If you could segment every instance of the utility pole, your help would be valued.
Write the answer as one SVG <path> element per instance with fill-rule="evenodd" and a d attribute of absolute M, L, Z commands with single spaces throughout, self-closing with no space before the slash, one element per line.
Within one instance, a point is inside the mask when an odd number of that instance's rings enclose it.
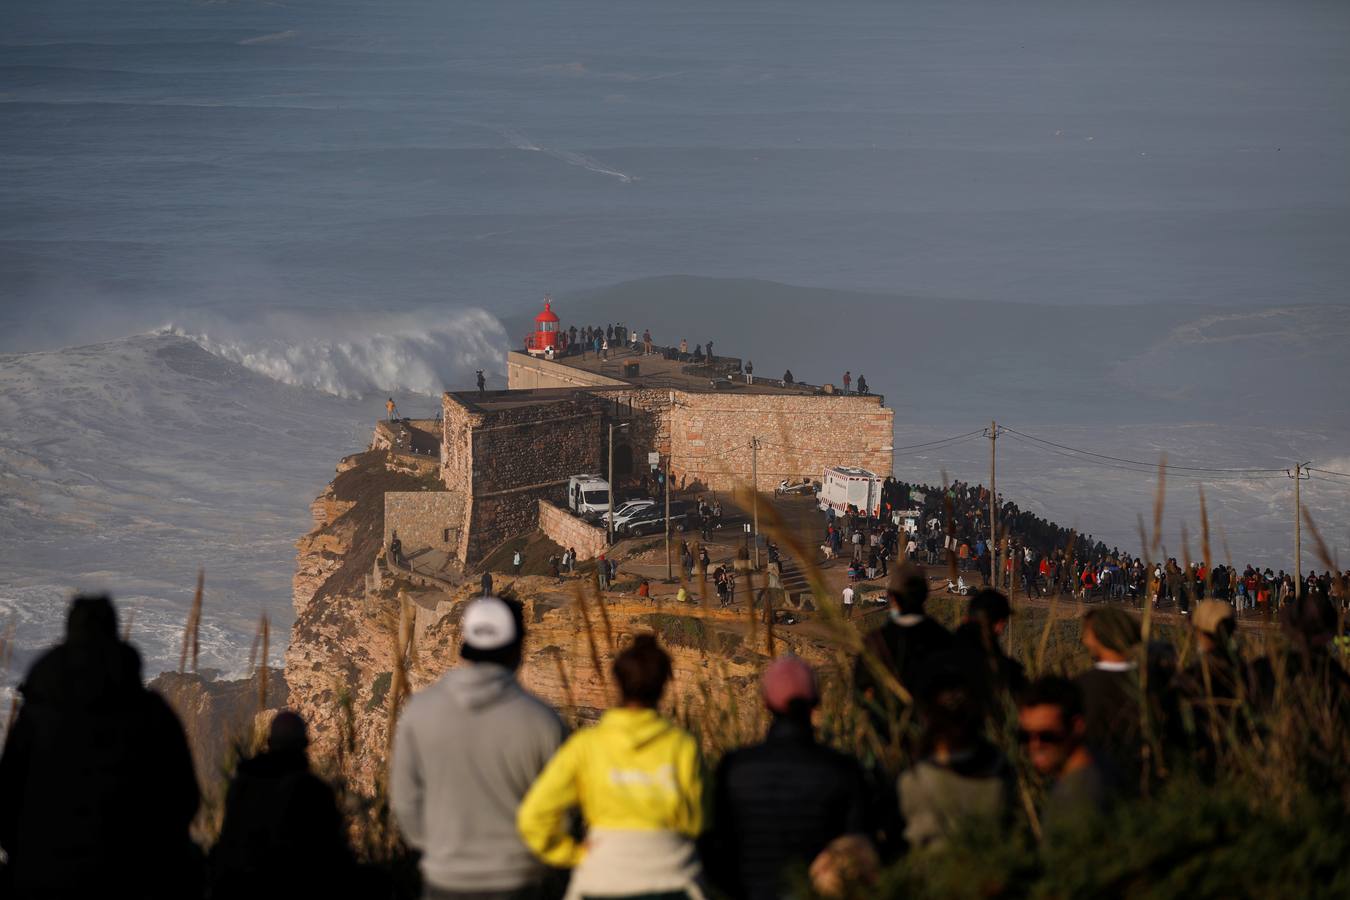
<path fill-rule="evenodd" d="M 1295 599 L 1302 599 L 1303 585 L 1301 574 L 1301 481 L 1311 477 L 1306 470 L 1311 461 L 1296 464 L 1292 473 L 1287 471 L 1287 475 L 1294 480 L 1294 557 Z"/>
<path fill-rule="evenodd" d="M 614 490 L 613 467 L 613 446 L 614 424 L 611 420 L 608 431 L 608 483 L 607 546 L 612 546 L 614 542 Z"/>
<path fill-rule="evenodd" d="M 614 494 L 615 490 L 614 479 L 614 432 L 616 427 L 620 429 L 627 428 L 629 423 L 621 423 L 617 425 L 611 421 L 608 430 L 608 503 L 607 530 L 607 546 L 612 546 L 614 542 Z M 618 402 L 616 398 L 616 413 Z"/>
<path fill-rule="evenodd" d="M 670 456 L 668 452 L 666 458 L 664 483 L 665 493 L 665 544 L 667 567 L 667 581 L 673 581 L 670 535 Z"/>
<path fill-rule="evenodd" d="M 759 567 L 759 551 L 758 502 L 757 453 L 759 443 L 757 437 L 752 437 L 751 441 L 752 457 L 752 509 L 754 544 L 754 566 L 757 571 Z"/>
<path fill-rule="evenodd" d="M 989 526 L 989 545 L 991 577 L 991 583 L 995 589 L 1001 589 L 998 574 L 996 495 L 996 442 L 998 434 L 998 428 L 995 420 L 991 420 L 991 425 L 988 433 L 991 443 L 991 460 L 989 510 L 990 519 Z"/>

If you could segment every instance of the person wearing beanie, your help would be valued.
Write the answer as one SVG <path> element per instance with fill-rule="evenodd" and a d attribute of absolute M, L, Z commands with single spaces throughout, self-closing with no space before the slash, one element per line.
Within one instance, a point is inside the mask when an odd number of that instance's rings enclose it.
<path fill-rule="evenodd" d="M 221 833 L 211 853 L 212 900 L 235 900 L 300 897 L 311 894 L 337 898 L 358 896 L 355 885 L 355 863 L 346 840 L 344 824 L 332 787 L 311 772 L 306 752 L 309 743 L 306 724 L 297 713 L 283 709 L 272 720 L 265 752 L 240 762 L 228 788 Z"/>
<path fill-rule="evenodd" d="M 481 597 L 466 603 L 460 622 L 462 662 L 411 698 L 399 719 L 393 746 L 390 781 L 392 811 L 406 844 L 420 851 L 424 900 L 453 900 L 458 897 L 510 899 L 534 896 L 545 886 L 550 874 L 518 836 L 515 817 L 522 798 L 563 741 L 566 729 L 555 711 L 519 685 L 515 675 L 522 661 L 525 626 L 521 605 L 494 597 Z"/>
<path fill-rule="evenodd" d="M 889 616 L 886 624 L 864 637 L 864 651 L 855 662 L 854 683 L 866 702 L 875 709 L 894 706 L 896 698 L 877 676 L 876 666 L 891 674 L 909 694 L 913 695 L 930 659 L 935 655 L 950 650 L 953 635 L 925 614 L 928 586 L 926 577 L 918 566 L 907 564 L 893 569 L 888 582 Z"/>
<path fill-rule="evenodd" d="M 851 834 L 870 841 L 873 829 L 863 771 L 855 760 L 816 741 L 810 715 L 820 700 L 815 674 L 805 662 L 794 656 L 781 656 L 765 669 L 762 679 L 762 698 L 773 719 L 763 742 L 737 750 L 725 756 L 715 775 L 712 827 L 701 844 L 711 881 L 730 897 L 748 900 L 771 900 L 788 895 L 787 873 L 794 867 L 811 864 L 836 838 Z"/>
<path fill-rule="evenodd" d="M 0 762 L 0 844 L 8 858 L 0 894 L 14 898 L 120 896 L 169 900 L 201 892 L 201 854 L 189 839 L 189 827 L 199 806 L 199 790 L 187 741 L 177 716 L 160 695 L 143 687 L 139 652 L 118 636 L 116 611 L 109 596 L 77 596 L 70 606 L 65 640 L 39 657 L 17 689 L 22 702 L 7 734 Z"/>
<path fill-rule="evenodd" d="M 1091 609 L 1083 616 L 1081 641 L 1094 661 L 1091 668 L 1074 681 L 1082 694 L 1087 743 L 1094 755 L 1109 771 L 1118 772 L 1125 781 L 1132 783 L 1138 780 L 1142 746 L 1140 687 L 1137 656 L 1141 635 L 1139 622 L 1133 614 L 1118 606 L 1105 605 Z"/>
<path fill-rule="evenodd" d="M 697 740 L 656 711 L 672 672 L 671 660 L 651 633 L 641 633 L 615 658 L 611 671 L 619 692 L 619 705 L 606 711 L 596 725 L 571 735 L 544 769 L 522 801 L 516 819 L 520 837 L 543 863 L 572 871 L 566 896 L 570 900 L 586 897 L 704 896 L 702 868 L 695 844 L 706 822 L 703 765 Z M 577 841 L 569 828 L 570 811 L 578 810 L 587 830 L 584 842 Z"/>

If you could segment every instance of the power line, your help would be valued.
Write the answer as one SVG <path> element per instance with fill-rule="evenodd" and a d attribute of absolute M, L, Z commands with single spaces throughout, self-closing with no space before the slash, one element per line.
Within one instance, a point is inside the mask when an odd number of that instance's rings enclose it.
<path fill-rule="evenodd" d="M 985 429 L 979 429 L 974 431 L 963 434 L 950 437 L 922 443 L 893 447 L 892 449 L 896 451 L 920 448 L 974 436 L 983 436 Z"/>
<path fill-rule="evenodd" d="M 924 445 L 924 449 L 907 451 L 907 448 L 895 448 L 894 452 L 900 455 L 904 455 L 925 452 L 930 452 L 938 450 L 944 450 L 959 445 L 984 438 L 983 432 L 977 432 L 975 434 L 943 443 L 938 446 Z"/>
<path fill-rule="evenodd" d="M 1127 460 L 1128 466 L 1075 455 L 1053 448 L 1061 445 L 1045 446 L 1012 429 L 1006 431 L 1016 440 L 1040 450 L 1082 463 L 1147 475 L 1154 473 L 1157 467 L 1150 464 Z M 1168 472 L 1174 477 L 1204 480 L 1216 480 L 1223 478 L 1230 480 L 1255 479 L 1271 479 L 1284 476 L 1284 470 L 1241 470 L 1237 471 L 1211 470 L 1214 474 L 1209 475 L 1186 471 Z M 1241 471 L 1261 472 L 1266 474 L 1241 475 Z M 1101 457 L 1100 453 L 1090 455 Z"/>
<path fill-rule="evenodd" d="M 1350 473 L 1346 473 L 1312 467 L 1304 467 L 1308 471 L 1317 472 L 1317 473 L 1350 479 Z"/>
<path fill-rule="evenodd" d="M 1102 454 L 1066 445 L 1021 432 L 1011 428 L 1006 428 L 1007 431 L 1025 438 L 1065 450 L 1115 462 L 1157 469 L 1158 464 Z M 1232 468 L 1181 466 L 1162 464 L 1162 468 L 1170 471 L 1215 473 L 1230 475 L 1286 473 L 1286 468 Z"/>

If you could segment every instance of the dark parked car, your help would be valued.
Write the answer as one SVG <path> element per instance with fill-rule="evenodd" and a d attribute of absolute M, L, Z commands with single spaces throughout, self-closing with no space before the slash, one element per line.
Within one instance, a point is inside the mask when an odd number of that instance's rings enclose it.
<path fill-rule="evenodd" d="M 624 536 L 633 536 L 664 533 L 666 512 L 663 504 L 659 504 L 640 511 L 617 527 L 618 532 Z M 691 512 L 690 505 L 683 501 L 671 501 L 670 506 L 670 519 L 672 531 L 680 532 L 686 530 Z"/>

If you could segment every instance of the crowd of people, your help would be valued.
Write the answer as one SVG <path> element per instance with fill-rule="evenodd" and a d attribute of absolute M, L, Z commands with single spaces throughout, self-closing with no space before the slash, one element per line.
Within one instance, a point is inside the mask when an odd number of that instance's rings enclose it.
<path fill-rule="evenodd" d="M 1200 602 L 1212 598 L 1231 604 L 1237 611 L 1276 611 L 1302 593 L 1330 594 L 1333 582 L 1350 577 L 1350 572 L 1308 570 L 1298 586 L 1294 573 L 1256 566 L 1168 558 L 1148 563 L 1141 557 L 1061 527 L 1006 501 L 998 505 L 998 546 L 990 547 L 989 493 L 982 485 L 956 481 L 944 489 L 887 478 L 883 485 L 879 516 L 868 516 L 853 508 L 841 517 L 828 513 L 821 551 L 827 561 L 852 548 L 852 580 L 886 577 L 887 561 L 897 559 L 931 565 L 955 564 L 960 572 L 970 572 L 984 585 L 1027 597 L 1070 596 L 1084 600 L 1108 600 L 1173 608 L 1188 616 Z M 892 512 L 918 512 L 914 530 L 903 534 L 892 522 Z"/>
<path fill-rule="evenodd" d="M 556 711 L 518 683 L 528 628 L 520 603 L 487 595 L 466 602 L 460 621 L 460 662 L 410 699 L 397 722 L 389 771 L 389 800 L 399 835 L 418 858 L 422 897 L 432 900 L 517 900 L 548 897 L 781 898 L 801 876 L 827 894 L 870 882 L 884 861 L 941 846 L 973 827 L 1007 831 L 1026 814 L 1043 840 L 1052 841 L 1139 794 L 1141 766 L 1156 775 L 1212 768 L 1219 730 L 1229 733 L 1242 708 L 1276 704 L 1278 676 L 1308 679 L 1298 697 L 1321 696 L 1343 717 L 1350 680 L 1334 653 L 1337 610 L 1320 587 L 1286 605 L 1282 648 L 1261 660 L 1245 656 L 1231 604 L 1211 597 L 1198 602 L 1191 620 L 1196 658 L 1183 668 L 1170 645 L 1145 645 L 1136 614 L 1115 603 L 1089 609 L 1080 630 L 1093 667 L 1077 677 L 1032 680 L 999 646 L 1013 611 L 1005 594 L 988 588 L 971 597 L 962 623 L 953 633 L 925 614 L 929 579 L 914 565 L 898 565 L 887 580 L 888 618 L 864 638 L 851 679 L 854 701 L 882 737 L 906 747 L 904 768 L 892 773 L 824 745 L 811 718 L 822 697 L 815 670 L 797 656 L 783 655 L 765 666 L 758 692 L 771 721 L 763 739 L 705 768 L 698 741 L 658 710 L 673 672 L 671 659 L 651 633 L 637 633 L 610 666 L 616 704 L 593 725 L 571 733 Z M 118 634 L 115 610 L 107 597 L 79 597 L 71 608 L 65 640 L 36 661 L 20 689 L 23 699 L 0 756 L 0 837 L 5 895 L 28 898 L 106 894 L 148 897 L 390 896 L 391 887 L 356 864 L 333 790 L 309 770 L 306 723 L 292 711 L 274 716 L 265 750 L 239 762 L 231 780 L 218 839 L 204 856 L 188 836 L 201 799 L 183 729 L 165 702 L 142 685 L 139 656 Z M 1042 802 L 1028 811 L 1018 792 L 1019 759 L 1045 781 Z M 994 739 L 1012 732 L 1020 752 Z"/>

